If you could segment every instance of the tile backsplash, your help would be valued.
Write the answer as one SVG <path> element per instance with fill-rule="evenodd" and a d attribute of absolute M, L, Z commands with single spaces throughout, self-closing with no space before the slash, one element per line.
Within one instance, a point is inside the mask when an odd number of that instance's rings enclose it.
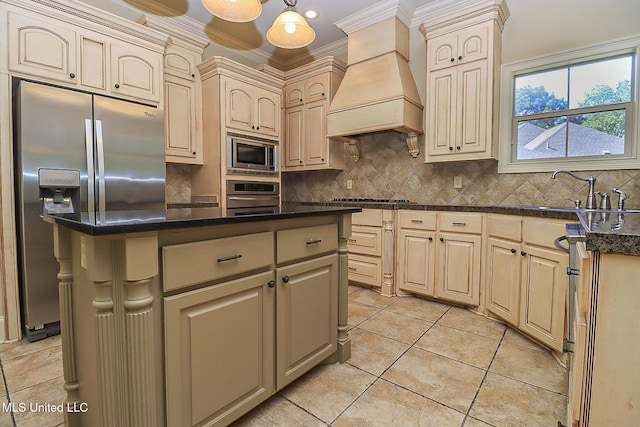
<path fill-rule="evenodd" d="M 355 164 L 348 156 L 345 160 L 345 169 L 341 171 L 288 172 L 282 174 L 282 200 L 292 202 L 326 201 L 339 197 L 349 197 L 405 199 L 422 204 L 452 205 L 563 206 L 573 206 L 569 199 L 581 198 L 584 207 L 589 185 L 563 174 L 554 180 L 550 179 L 551 173 L 497 174 L 497 161 L 493 160 L 424 164 L 424 152 L 416 158 L 410 157 L 403 135 L 395 132 L 386 132 L 359 137 L 360 160 Z M 596 189 L 612 195 L 612 205 L 616 207 L 617 195 L 611 194 L 614 187 L 622 189 L 629 195 L 625 207 L 640 209 L 640 169 L 626 170 L 577 172 L 581 176 L 596 175 Z M 167 164 L 167 203 L 189 203 L 191 199 L 190 181 L 191 165 Z M 462 176 L 462 189 L 455 189 L 452 184 L 455 176 Z M 346 190 L 347 180 L 353 180 L 353 189 Z"/>
<path fill-rule="evenodd" d="M 424 164 L 424 152 L 416 158 L 409 156 L 404 135 L 394 132 L 367 135 L 359 138 L 360 159 L 356 164 L 349 158 L 345 159 L 345 169 L 341 171 L 321 171 L 282 173 L 283 201 L 326 201 L 338 197 L 351 197 L 405 199 L 422 204 L 469 205 L 572 206 L 570 199 L 581 198 L 584 207 L 589 185 L 565 175 L 560 175 L 553 181 L 549 173 L 497 174 L 497 160 L 491 160 Z M 640 169 L 628 170 L 577 172 L 581 176 L 596 175 L 596 189 L 611 194 L 614 187 L 621 188 L 628 196 L 625 208 L 640 208 Z M 454 189 L 453 182 L 455 176 L 462 176 L 462 189 Z M 347 180 L 353 180 L 353 189 L 346 190 Z M 615 207 L 617 196 L 612 194 L 612 203 Z"/>

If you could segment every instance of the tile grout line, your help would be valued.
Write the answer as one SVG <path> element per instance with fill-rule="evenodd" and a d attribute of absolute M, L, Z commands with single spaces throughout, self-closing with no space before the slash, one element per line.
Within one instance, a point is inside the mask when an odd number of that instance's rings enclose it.
<path fill-rule="evenodd" d="M 6 395 L 8 403 L 11 403 L 11 399 L 7 382 L 4 370 L 4 366 L 1 356 L 0 359 L 0 371 L 2 376 L 2 380 L 6 391 Z M 10 415 L 13 425 L 13 427 L 17 427 L 17 426 L 13 410 L 10 411 Z"/>

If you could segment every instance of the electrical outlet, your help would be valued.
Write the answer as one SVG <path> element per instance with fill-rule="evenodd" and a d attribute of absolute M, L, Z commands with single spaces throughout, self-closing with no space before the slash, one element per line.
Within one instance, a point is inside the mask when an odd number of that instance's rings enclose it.
<path fill-rule="evenodd" d="M 350 179 L 346 181 L 346 188 L 350 190 L 351 189 L 353 189 L 353 180 L 350 180 Z"/>
<path fill-rule="evenodd" d="M 455 189 L 461 189 L 462 187 L 462 176 L 454 176 L 454 180 L 453 185 Z"/>

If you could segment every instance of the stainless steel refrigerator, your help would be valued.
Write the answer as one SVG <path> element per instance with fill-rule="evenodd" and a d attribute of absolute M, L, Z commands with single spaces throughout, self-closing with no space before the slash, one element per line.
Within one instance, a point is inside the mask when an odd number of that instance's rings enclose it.
<path fill-rule="evenodd" d="M 148 209 L 165 210 L 164 112 L 153 107 L 16 79 L 14 83 L 13 115 L 17 230 L 19 250 L 19 273 L 22 317 L 24 331 L 30 342 L 58 332 L 59 328 L 58 280 L 59 266 L 53 254 L 52 225 L 42 220 L 44 185 L 38 174 L 49 173 L 48 184 L 54 186 L 59 172 L 79 176 L 79 184 L 71 208 L 63 198 L 46 200 L 59 206 L 77 212 L 92 212 Z"/>

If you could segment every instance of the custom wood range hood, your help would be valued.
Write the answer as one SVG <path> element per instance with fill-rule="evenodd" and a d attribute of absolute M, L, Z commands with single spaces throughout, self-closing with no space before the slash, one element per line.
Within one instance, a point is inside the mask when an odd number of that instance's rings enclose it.
<path fill-rule="evenodd" d="M 418 154 L 417 135 L 423 132 L 423 109 L 415 82 L 408 64 L 409 52 L 409 30 L 404 21 L 409 21 L 412 11 L 405 11 L 399 6 L 405 6 L 406 2 L 392 2 L 394 5 L 386 10 L 380 11 L 370 19 L 364 19 L 359 15 L 354 15 L 336 23 L 348 36 L 348 64 L 346 73 L 329 107 L 327 114 L 327 132 L 329 137 L 347 140 L 354 146 L 353 136 L 375 132 L 393 130 L 406 134 L 410 154 L 415 158 Z"/>

